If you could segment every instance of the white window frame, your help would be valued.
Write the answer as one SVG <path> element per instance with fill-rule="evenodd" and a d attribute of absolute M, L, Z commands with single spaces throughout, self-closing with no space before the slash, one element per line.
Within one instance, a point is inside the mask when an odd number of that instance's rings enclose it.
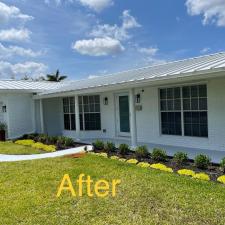
<path fill-rule="evenodd" d="M 82 127 L 80 129 L 83 131 L 101 131 L 101 96 L 99 94 L 96 94 L 92 95 L 83 95 L 81 96 L 80 94 L 78 102 L 79 104 L 79 115 L 82 115 Z M 85 124 L 85 114 L 99 114 L 100 116 L 100 129 L 86 129 Z M 95 101 L 91 104 L 99 104 L 99 111 L 93 111 L 85 112 L 84 107 L 87 104 L 84 104 L 84 97 L 88 97 L 89 98 L 94 96 L 98 96 L 99 98 L 99 103 L 96 103 Z M 80 113 L 80 98 L 81 100 L 81 105 L 82 109 Z M 90 103 L 89 102 L 88 107 L 90 107 Z"/>
<path fill-rule="evenodd" d="M 74 121 L 75 128 L 73 130 L 72 127 L 72 117 L 71 115 L 73 114 L 75 119 L 76 115 L 75 114 L 75 99 L 73 96 L 68 96 L 70 97 L 63 97 L 62 102 L 63 100 L 63 117 L 64 125 L 63 123 L 64 129 L 64 130 L 73 131 L 77 130 L 76 129 L 76 121 Z M 66 115 L 69 115 L 69 124 L 70 128 L 68 129 L 65 128 L 65 119 L 64 117 L 66 113 Z M 68 114 L 67 112 L 65 113 L 64 111 L 64 99 L 68 99 L 68 104 L 69 110 Z M 71 112 L 71 104 L 72 106 L 70 99 L 71 98 L 73 98 L 74 100 L 74 112 Z"/>
<path fill-rule="evenodd" d="M 159 129 L 161 137 L 162 136 L 167 136 L 174 137 L 172 136 L 182 137 L 199 138 L 203 138 L 208 139 L 209 137 L 209 130 L 208 111 L 208 87 L 207 82 L 203 82 L 205 83 L 189 83 L 180 85 L 176 85 L 162 86 L 158 87 L 158 100 L 159 118 L 159 125 L 160 129 Z M 183 103 L 183 87 L 199 86 L 204 85 L 206 86 L 207 96 L 205 97 L 203 97 L 207 99 L 207 110 L 184 110 Z M 201 112 L 207 112 L 207 131 L 208 135 L 207 137 L 201 136 L 189 136 L 185 135 L 184 126 L 184 112 L 189 112 L 187 111 L 194 112 L 192 111 Z M 160 91 L 161 89 L 174 88 L 178 88 L 178 87 L 180 88 L 181 104 L 181 110 L 179 111 L 173 110 L 175 111 L 162 111 L 161 108 L 161 104 Z M 182 133 L 181 135 L 165 134 L 162 133 L 162 122 L 161 113 L 164 112 L 181 112 L 181 129 Z M 198 98 L 202 98 L 200 97 L 198 96 Z"/>

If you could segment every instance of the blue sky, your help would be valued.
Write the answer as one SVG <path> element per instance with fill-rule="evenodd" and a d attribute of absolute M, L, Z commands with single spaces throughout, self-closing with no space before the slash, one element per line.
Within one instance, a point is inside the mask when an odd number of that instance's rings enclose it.
<path fill-rule="evenodd" d="M 225 0 L 219 0 L 145 0 L 134 1 L 128 0 L 27 0 L 0 0 L 0 80 L 12 77 L 19 79 L 25 75 L 33 77 L 53 72 L 58 69 L 70 79 L 79 79 L 155 64 L 222 51 L 224 51 L 225 29 Z"/>

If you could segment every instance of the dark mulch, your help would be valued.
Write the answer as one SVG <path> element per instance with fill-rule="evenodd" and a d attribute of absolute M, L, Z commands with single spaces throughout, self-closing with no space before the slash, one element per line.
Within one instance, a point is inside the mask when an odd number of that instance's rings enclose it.
<path fill-rule="evenodd" d="M 168 156 L 166 160 L 166 161 L 157 162 L 150 158 L 151 157 L 138 159 L 138 161 L 143 162 L 147 162 L 151 164 L 156 163 L 161 163 L 171 168 L 175 171 L 182 169 L 189 169 L 199 173 L 204 172 L 202 173 L 206 173 L 210 176 L 211 180 L 216 181 L 219 176 L 224 175 L 224 174 L 220 169 L 219 164 L 212 163 L 208 168 L 208 169 L 205 170 L 197 168 L 194 164 L 194 160 L 189 159 L 184 165 L 178 165 L 173 161 L 173 157 Z M 136 158 L 135 152 L 131 151 L 128 154 L 124 155 L 119 154 L 118 150 L 116 150 L 116 151 L 108 153 L 109 157 L 114 156 L 116 156 L 127 159 L 131 159 Z M 94 151 L 100 153 L 100 152 L 104 152 L 103 150 L 99 150 L 95 149 Z"/>

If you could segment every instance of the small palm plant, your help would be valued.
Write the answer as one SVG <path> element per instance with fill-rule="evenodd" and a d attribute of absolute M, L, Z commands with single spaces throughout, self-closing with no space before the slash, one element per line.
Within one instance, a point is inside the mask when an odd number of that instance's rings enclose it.
<path fill-rule="evenodd" d="M 68 77 L 66 76 L 61 76 L 59 70 L 57 70 L 55 74 L 49 74 L 45 76 L 47 76 L 47 80 L 50 81 L 57 82 L 61 82 L 61 81 L 66 79 Z"/>

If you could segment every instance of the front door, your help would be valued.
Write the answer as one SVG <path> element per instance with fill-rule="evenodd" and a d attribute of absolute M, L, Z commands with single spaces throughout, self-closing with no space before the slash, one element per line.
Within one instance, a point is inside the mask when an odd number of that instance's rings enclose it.
<path fill-rule="evenodd" d="M 130 134 L 130 126 L 129 109 L 129 98 L 128 94 L 118 94 L 116 100 L 117 98 L 117 132 L 119 136 L 129 136 Z"/>

